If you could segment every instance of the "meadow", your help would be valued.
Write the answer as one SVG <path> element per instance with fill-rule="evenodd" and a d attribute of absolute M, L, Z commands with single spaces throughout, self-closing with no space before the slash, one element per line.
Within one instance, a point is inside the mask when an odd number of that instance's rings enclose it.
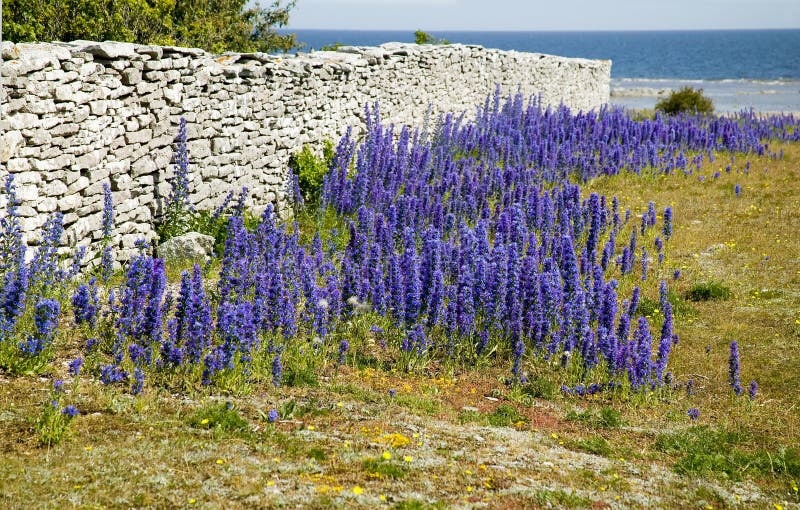
<path fill-rule="evenodd" d="M 6 179 L 0 296 L 0 502 L 5 507 L 114 507 L 661 508 L 800 508 L 800 410 L 798 406 L 800 327 L 800 120 L 790 116 L 633 116 L 615 108 L 585 114 L 494 95 L 479 108 L 473 121 L 445 114 L 429 133 L 382 125 L 377 107 L 366 109 L 367 133 L 357 139 L 349 133 L 319 156 L 307 150 L 295 159 L 294 196 L 299 197 L 291 221 L 279 222 L 271 209 L 256 217 L 246 207 L 246 189 L 213 212 L 192 211 L 188 203 L 191 162 L 182 133 L 175 153 L 176 171 L 162 234 L 167 237 L 198 226 L 217 236 L 216 255 L 209 262 L 166 265 L 145 241 L 131 262 L 113 270 L 114 205 L 108 190 L 104 226 L 107 244 L 96 262 L 58 255 L 62 229 L 57 213 L 47 223 L 31 257 L 20 235 L 13 178 Z"/>

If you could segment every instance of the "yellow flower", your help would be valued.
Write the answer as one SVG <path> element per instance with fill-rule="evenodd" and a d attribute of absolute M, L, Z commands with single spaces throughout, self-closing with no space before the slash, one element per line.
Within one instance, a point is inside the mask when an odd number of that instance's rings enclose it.
<path fill-rule="evenodd" d="M 201 421 L 202 426 L 203 425 L 204 425 L 209 423 L 209 419 L 206 418 Z"/>
<path fill-rule="evenodd" d="M 783 510 L 783 506 L 777 503 L 773 503 L 773 508 L 774 506 L 775 510 Z"/>
<path fill-rule="evenodd" d="M 396 433 L 392 433 L 383 436 L 380 441 L 388 444 L 392 448 L 397 448 L 405 446 L 410 443 L 410 439 L 402 434 Z"/>
<path fill-rule="evenodd" d="M 191 505 L 194 505 L 196 503 L 196 499 L 192 498 L 187 502 Z"/>
<path fill-rule="evenodd" d="M 412 462 L 413 460 L 414 459 L 410 456 L 407 455 L 403 457 L 403 460 L 406 462 Z"/>
<path fill-rule="evenodd" d="M 217 459 L 216 462 L 216 464 L 221 465 L 225 463 L 226 462 L 222 459 Z"/>
<path fill-rule="evenodd" d="M 308 425 L 307 429 L 311 431 L 315 430 L 316 428 L 316 427 L 312 425 Z"/>
<path fill-rule="evenodd" d="M 390 460 L 392 457 L 391 453 L 387 451 L 382 453 L 382 458 L 385 460 Z"/>
<path fill-rule="evenodd" d="M 274 486 L 275 484 L 276 483 L 272 480 L 271 480 L 267 482 L 267 486 Z"/>
<path fill-rule="evenodd" d="M 355 495 L 359 495 L 363 493 L 363 489 L 359 486 L 354 486 L 356 487 L 353 487 L 352 491 Z"/>
<path fill-rule="evenodd" d="M 343 403 L 341 402 L 339 402 L 335 405 L 338 407 L 343 407 Z"/>
<path fill-rule="evenodd" d="M 380 500 L 384 502 L 385 502 L 387 498 L 386 497 L 385 495 L 381 494 L 379 497 Z"/>

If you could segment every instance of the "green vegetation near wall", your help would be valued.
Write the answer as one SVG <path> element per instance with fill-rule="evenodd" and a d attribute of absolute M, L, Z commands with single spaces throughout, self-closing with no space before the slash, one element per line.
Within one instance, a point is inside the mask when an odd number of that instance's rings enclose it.
<path fill-rule="evenodd" d="M 227 51 L 246 52 L 286 51 L 298 46 L 294 34 L 278 34 L 275 29 L 286 25 L 295 0 L 275 0 L 267 7 L 249 6 L 245 0 L 215 0 L 202 2 L 194 0 L 116 0 L 8 0 L 2 3 L 3 39 L 15 42 L 91 40 L 111 40 L 144 44 L 175 45 L 200 48 L 215 53 Z"/>

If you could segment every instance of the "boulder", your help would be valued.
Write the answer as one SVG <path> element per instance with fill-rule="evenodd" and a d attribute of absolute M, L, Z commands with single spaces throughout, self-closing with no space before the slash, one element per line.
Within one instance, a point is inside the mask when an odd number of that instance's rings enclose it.
<path fill-rule="evenodd" d="M 214 241 L 213 237 L 196 232 L 189 232 L 189 233 L 170 239 L 161 244 L 157 248 L 157 255 L 168 262 L 191 261 L 204 261 L 213 254 Z"/>

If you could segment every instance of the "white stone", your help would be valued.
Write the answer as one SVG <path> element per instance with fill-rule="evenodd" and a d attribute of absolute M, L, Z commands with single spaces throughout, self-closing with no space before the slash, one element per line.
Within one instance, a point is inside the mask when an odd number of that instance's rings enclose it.
<path fill-rule="evenodd" d="M 17 154 L 18 149 L 24 145 L 24 139 L 22 133 L 16 130 L 14 131 L 8 131 L 0 134 L 0 162 L 6 163 Z"/>
<path fill-rule="evenodd" d="M 158 256 L 168 261 L 178 262 L 181 261 L 203 261 L 213 253 L 214 238 L 210 236 L 195 232 L 189 232 L 189 233 L 173 238 L 159 245 L 157 249 Z"/>

